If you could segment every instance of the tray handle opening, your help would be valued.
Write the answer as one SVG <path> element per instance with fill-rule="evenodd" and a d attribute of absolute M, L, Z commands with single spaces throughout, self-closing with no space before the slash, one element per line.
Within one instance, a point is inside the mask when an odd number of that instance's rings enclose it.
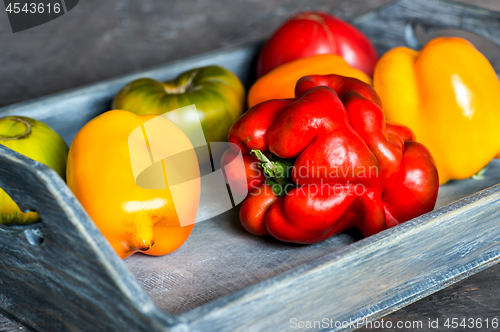
<path fill-rule="evenodd" d="M 15 317 L 24 324 L 38 330 L 46 329 L 47 319 L 55 313 L 64 319 L 51 319 L 51 330 L 68 330 L 76 326 L 83 330 L 103 330 L 165 331 L 177 323 L 176 319 L 158 309 L 108 243 L 58 174 L 51 169 L 0 144 L 0 186 L 18 205 L 22 211 L 38 211 L 41 221 L 31 225 L 15 226 L 0 226 L 0 258 L 2 293 L 0 299 L 0 311 Z M 38 310 L 27 310 L 35 305 Z"/>

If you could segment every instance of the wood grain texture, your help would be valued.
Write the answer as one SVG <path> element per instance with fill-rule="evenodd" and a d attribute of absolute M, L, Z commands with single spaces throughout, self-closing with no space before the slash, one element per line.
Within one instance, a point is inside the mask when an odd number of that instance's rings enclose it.
<path fill-rule="evenodd" d="M 251 65 L 261 43 L 254 43 L 253 45 L 235 48 L 228 48 L 196 56 L 186 60 L 175 61 L 166 65 L 108 80 L 70 91 L 60 93 L 50 96 L 0 108 L 0 114 L 5 115 L 13 115 L 28 116 L 40 120 L 49 125 L 64 138 L 69 145 L 76 134 L 83 125 L 96 116 L 110 109 L 112 99 L 120 89 L 130 81 L 140 78 L 147 77 L 163 81 L 173 79 L 179 74 L 193 68 L 193 66 L 200 67 L 214 64 L 223 66 L 232 71 L 244 82 L 248 84 L 250 80 Z"/>
<path fill-rule="evenodd" d="M 240 226 L 238 214 L 239 207 L 212 219 L 196 224 L 192 234 L 180 250 L 164 257 L 152 257 L 144 255 L 133 255 L 125 261 L 129 269 L 159 308 L 168 313 L 175 315 L 183 313 L 290 270 L 303 264 L 345 247 L 362 237 L 357 233 L 344 233 L 318 244 L 308 246 L 285 243 L 272 239 L 253 236 Z"/>
<path fill-rule="evenodd" d="M 255 237 L 244 230 L 238 221 L 238 209 L 233 209 L 220 216 L 196 225 L 190 237 L 179 251 L 163 257 L 152 257 L 144 255 L 134 255 L 125 260 L 127 266 L 160 309 L 171 314 L 179 314 L 272 277 L 344 247 L 360 239 L 360 233 L 343 233 L 319 244 L 306 246 L 283 243 L 269 238 Z M 482 180 L 474 180 L 452 181 L 440 187 L 436 210 L 460 199 L 500 183 L 500 160 L 494 160 Z"/>
<path fill-rule="evenodd" d="M 109 1 L 95 0 L 84 0 L 68 14 L 36 28 L 12 34 L 6 15 L 0 15 L 0 61 L 2 65 L 2 80 L 5 84 L 0 91 L 0 107 L 134 72 L 230 45 L 241 45 L 264 39 L 292 14 L 305 10 L 322 10 L 349 20 L 393 0 L 170 0 L 113 0 Z M 466 3 L 499 10 L 498 0 L 459 0 Z M 500 56 L 496 50 L 487 48 L 489 60 L 500 67 Z"/>
<path fill-rule="evenodd" d="M 465 280 L 450 286 L 446 289 L 426 297 L 411 305 L 382 318 L 385 322 L 389 321 L 393 324 L 393 328 L 383 330 L 384 332 L 401 331 L 401 329 L 395 328 L 399 322 L 412 321 L 422 322 L 422 327 L 428 327 L 429 320 L 434 321 L 438 320 L 438 327 L 432 331 L 444 332 L 452 330 L 444 325 L 447 319 L 457 318 L 461 320 L 464 318 L 472 318 L 481 320 L 483 324 L 481 329 L 475 329 L 482 331 L 493 331 L 498 329 L 492 328 L 491 323 L 494 318 L 500 321 L 500 308 L 498 300 L 500 297 L 500 289 L 498 286 L 500 282 L 499 264 L 469 277 Z M 374 332 L 381 331 L 373 326 L 370 328 L 363 328 L 364 331 Z M 424 330 L 422 329 L 408 329 L 412 331 Z M 486 326 L 486 318 L 489 323 L 488 329 Z M 464 331 L 474 329 L 461 329 Z"/>
<path fill-rule="evenodd" d="M 9 332 L 13 331 L 20 332 L 25 331 L 29 331 L 29 329 L 23 326 L 21 326 L 8 318 L 4 316 L 0 316 L 0 331 L 5 332 Z"/>
<path fill-rule="evenodd" d="M 296 12 L 313 9 L 331 12 L 345 18 L 351 18 L 393 0 L 174 0 L 82 0 L 70 13 L 41 26 L 15 34 L 12 33 L 2 3 L 0 19 L 0 60 L 3 86 L 0 90 L 0 107 L 55 93 L 161 65 L 169 62 L 236 44 L 241 45 L 263 40 L 285 19 Z"/>
<path fill-rule="evenodd" d="M 122 331 L 128 329 L 136 331 L 167 331 L 167 327 L 175 322 L 174 318 L 160 312 L 141 288 L 90 219 L 64 182 L 54 170 L 0 145 L 0 185 L 18 204 L 21 210 L 37 211 L 41 217 L 41 223 L 15 228 L 0 225 L 0 308 L 4 312 L 19 319 L 22 323 L 41 331 L 63 331 L 77 329 L 83 331 Z"/>
<path fill-rule="evenodd" d="M 500 210 L 496 207 L 500 202 L 500 186 L 495 186 L 401 225 L 355 243 L 273 278 L 181 315 L 180 319 L 188 321 L 193 331 L 203 331 L 205 326 L 216 326 L 223 331 L 243 331 L 250 329 L 257 331 L 267 331 L 278 328 L 285 330 L 290 327 L 290 319 L 321 321 L 324 316 L 338 321 L 377 318 L 497 262 L 500 254 Z M 497 162 L 493 173 L 497 175 L 500 168 Z M 451 185 L 448 189 L 456 193 Z M 444 203 L 448 198 L 442 197 Z"/>
<path fill-rule="evenodd" d="M 392 3 L 354 19 L 353 23 L 358 27 L 372 40 L 381 55 L 391 48 L 405 45 L 417 49 L 421 47 L 416 35 L 415 30 L 417 24 L 426 30 L 447 29 L 453 28 L 468 31 L 484 37 L 500 47 L 500 13 L 469 5 L 449 1 L 435 0 L 402 0 Z"/>
<path fill-rule="evenodd" d="M 125 261 L 126 267 L 115 255 L 66 187 L 50 170 L 3 149 L 0 153 L 0 188 L 11 188 L 7 191 L 25 207 L 39 211 L 43 220 L 39 226 L 45 239 L 40 246 L 32 246 L 26 237 L 36 238 L 36 231 L 1 228 L 0 233 L 0 246 L 11 245 L 0 257 L 2 268 L 0 275 L 1 307 L 3 311 L 40 330 L 159 330 L 206 331 L 215 330 L 286 330 L 291 317 L 310 320 L 325 317 L 339 320 L 358 317 L 377 318 L 448 285 L 495 262 L 500 254 L 498 246 L 498 186 L 448 207 L 372 237 L 350 244 L 357 238 L 351 234 L 343 234 L 316 246 L 294 246 L 253 237 L 243 232 L 235 217 L 235 211 L 196 226 L 193 235 L 182 250 L 157 260 L 138 255 Z M 2 109 L 0 113 L 32 116 L 53 126 L 70 142 L 78 129 L 89 119 L 106 110 L 113 95 L 124 83 L 142 75 L 166 80 L 189 67 L 217 63 L 233 70 L 248 84 L 250 67 L 258 46 L 251 46 L 243 49 L 224 50 L 51 97 Z M 474 192 L 485 184 L 458 182 L 444 188 L 439 199 L 444 203 Z M 383 10 L 408 13 L 409 1 L 404 1 Z M 365 24 L 368 16 L 374 22 L 385 19 L 384 15 L 368 14 L 358 22 Z M 443 12 L 448 6 L 439 1 L 433 1 Z M 418 16 L 423 19 L 429 15 L 421 7 Z"/>

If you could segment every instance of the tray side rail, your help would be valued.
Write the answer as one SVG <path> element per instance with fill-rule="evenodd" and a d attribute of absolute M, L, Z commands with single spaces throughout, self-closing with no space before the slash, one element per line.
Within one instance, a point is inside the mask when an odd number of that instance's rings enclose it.
<path fill-rule="evenodd" d="M 415 31 L 416 26 L 420 25 L 424 30 L 429 31 L 440 29 L 460 29 L 485 37 L 500 47 L 500 12 L 493 11 L 465 4 L 442 0 L 400 0 L 386 5 L 353 19 L 352 23 L 362 30 L 374 43 L 380 55 L 392 48 L 405 45 L 415 49 L 420 49 L 422 45 L 418 42 Z"/>
<path fill-rule="evenodd" d="M 413 302 L 498 262 L 500 258 L 500 184 L 452 204 L 360 241 L 294 269 L 179 316 L 181 320 L 190 327 L 190 331 L 209 331 L 209 326 L 217 326 L 219 331 L 283 331 L 297 329 L 299 322 L 320 321 L 314 330 L 337 331 L 353 330 Z"/>
<path fill-rule="evenodd" d="M 37 331 L 67 331 L 76 329 L 80 331 L 166 331 L 177 321 L 158 309 L 138 284 L 123 262 L 116 254 L 63 181 L 55 171 L 10 149 L 0 145 L 0 187 L 17 202 L 22 211 L 37 211 L 42 221 L 28 226 L 10 227 L 0 225 L 0 308 L 4 312 Z"/>
<path fill-rule="evenodd" d="M 7 106 L 0 108 L 0 117 L 11 115 L 30 117 L 43 122 L 48 125 L 64 138 L 69 146 L 77 132 L 89 121 L 103 112 L 110 110 L 113 98 L 127 83 L 140 78 L 151 78 L 161 81 L 171 80 L 183 72 L 193 68 L 214 65 L 219 65 L 235 73 L 247 88 L 251 80 L 252 65 L 261 44 L 260 42 L 242 47 L 230 47 L 171 62 L 164 65 L 96 83 L 83 87 Z"/>
<path fill-rule="evenodd" d="M 159 310 L 109 245 L 61 178 L 49 168 L 0 145 L 0 186 L 13 198 L 23 211 L 31 210 L 40 213 L 42 222 L 17 229 L 0 225 L 0 246 L 3 251 L 0 257 L 0 312 L 36 330 L 70 330 L 93 331 L 98 330 L 115 331 L 132 330 L 143 331 L 172 331 L 183 328 L 173 317 Z M 257 43 L 244 47 L 228 48 L 173 62 L 156 68 L 127 75 L 84 87 L 0 108 L 0 116 L 15 115 L 28 116 L 44 122 L 57 131 L 69 144 L 79 129 L 91 119 L 109 109 L 113 96 L 126 84 L 132 80 L 143 77 L 150 77 L 159 80 L 168 80 L 188 69 L 215 64 L 233 71 L 244 83 L 248 85 L 252 64 L 261 44 Z"/>

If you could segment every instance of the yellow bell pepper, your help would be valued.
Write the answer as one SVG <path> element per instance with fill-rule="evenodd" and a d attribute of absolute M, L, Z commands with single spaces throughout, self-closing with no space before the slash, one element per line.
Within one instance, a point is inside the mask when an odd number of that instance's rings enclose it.
<path fill-rule="evenodd" d="M 424 144 L 431 152 L 437 164 L 441 184 L 453 179 L 465 179 L 475 174 L 491 161 L 500 150 L 500 83 L 490 63 L 470 42 L 458 37 L 441 37 L 430 41 L 420 52 L 404 47 L 395 48 L 386 53 L 376 65 L 374 76 L 374 86 L 383 103 L 387 121 L 406 125 L 414 131 L 418 141 Z"/>
<path fill-rule="evenodd" d="M 154 115 L 139 116 L 127 111 L 114 110 L 106 112 L 87 123 L 77 134 L 70 148 L 67 167 L 67 182 L 69 187 L 119 256 L 124 258 L 138 251 L 152 255 L 162 255 L 170 253 L 182 245 L 191 233 L 196 216 L 201 191 L 200 173 L 197 158 L 191 142 L 178 126 L 165 118 Z M 158 144 L 152 143 L 152 132 L 146 130 L 147 122 L 154 119 L 157 130 L 162 130 L 161 141 L 155 140 Z M 180 190 L 176 187 L 176 197 L 172 193 L 172 184 L 185 177 L 190 178 Z M 161 156 L 177 155 L 178 151 L 183 151 L 182 158 L 166 158 L 154 163 L 154 155 Z M 136 176 L 134 166 L 138 162 L 146 166 L 145 171 Z M 184 216 L 184 226 L 180 221 L 180 216 Z"/>

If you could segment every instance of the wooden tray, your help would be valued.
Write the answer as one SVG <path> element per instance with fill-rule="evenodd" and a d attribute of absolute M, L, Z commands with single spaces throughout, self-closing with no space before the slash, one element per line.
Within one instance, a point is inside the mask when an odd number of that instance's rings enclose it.
<path fill-rule="evenodd" d="M 365 239 L 354 233 L 342 233 L 320 244 L 305 246 L 288 244 L 250 235 L 240 227 L 236 208 L 213 219 L 196 224 L 193 233 L 185 244 L 173 254 L 157 258 L 137 254 L 123 261 L 117 256 L 65 184 L 54 171 L 0 145 L 0 184 L 23 210 L 39 211 L 42 221 L 34 225 L 16 228 L 0 226 L 0 312 L 39 331 L 250 331 L 280 331 L 290 329 L 292 319 L 299 321 L 320 321 L 324 318 L 338 322 L 331 330 L 350 330 L 360 326 L 341 323 L 362 319 L 376 319 L 497 262 L 500 256 L 500 185 L 483 190 L 500 182 L 500 160 L 494 160 L 482 180 L 455 181 L 441 187 L 436 210 L 406 223 Z M 222 50 L 176 62 L 161 67 L 44 98 L 0 109 L 0 115 L 23 115 L 33 117 L 50 125 L 70 143 L 77 131 L 89 120 L 108 109 L 113 95 L 127 82 L 142 76 L 166 80 L 192 67 L 219 64 L 235 72 L 248 86 L 251 81 L 252 66 L 259 44 L 246 47 Z M 401 0 L 352 20 L 375 42 L 380 54 L 393 46 L 408 44 L 416 47 L 415 25 L 426 28 L 461 28 L 483 36 L 500 46 L 500 14 L 468 6 L 429 0 Z"/>

